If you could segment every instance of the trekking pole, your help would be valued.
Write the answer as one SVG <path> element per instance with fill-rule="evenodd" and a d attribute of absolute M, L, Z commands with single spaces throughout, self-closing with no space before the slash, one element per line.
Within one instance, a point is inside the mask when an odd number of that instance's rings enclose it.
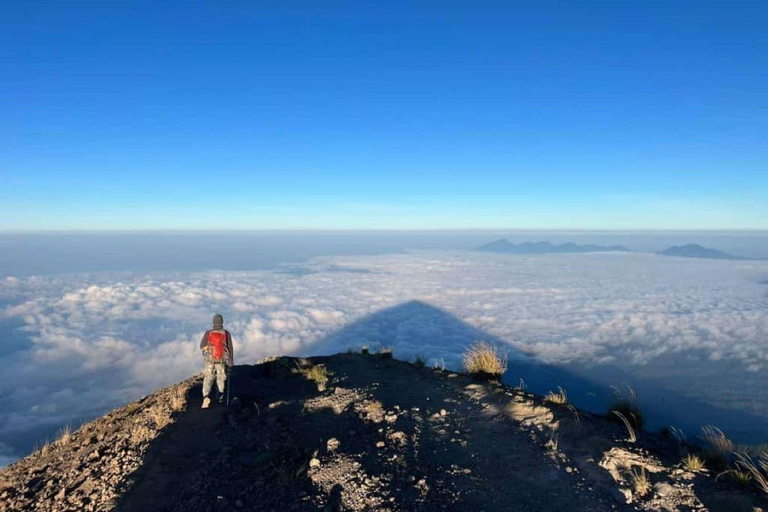
<path fill-rule="evenodd" d="M 232 383 L 232 370 L 231 366 L 228 370 L 228 374 L 229 374 L 227 381 L 226 392 L 227 393 L 226 402 L 227 407 L 229 406 L 230 396 L 230 390 Z"/>

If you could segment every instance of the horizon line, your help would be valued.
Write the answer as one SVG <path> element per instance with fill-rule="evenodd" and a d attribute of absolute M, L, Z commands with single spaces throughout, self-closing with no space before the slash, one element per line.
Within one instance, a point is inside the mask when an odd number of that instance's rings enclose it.
<path fill-rule="evenodd" d="M 33 235 L 98 234 L 237 234 L 282 233 L 300 234 L 305 233 L 379 233 L 383 234 L 394 233 L 477 234 L 526 233 L 573 234 L 577 233 L 618 234 L 667 233 L 671 234 L 700 233 L 714 234 L 723 233 L 758 234 L 768 234 L 768 228 L 675 228 L 671 229 L 657 228 L 600 229 L 590 228 L 436 228 L 429 229 L 419 228 L 405 228 L 401 229 L 391 228 L 243 228 L 175 229 L 158 228 L 148 229 L 100 229 L 87 228 L 83 229 L 0 229 L 0 236 L 9 235 Z"/>

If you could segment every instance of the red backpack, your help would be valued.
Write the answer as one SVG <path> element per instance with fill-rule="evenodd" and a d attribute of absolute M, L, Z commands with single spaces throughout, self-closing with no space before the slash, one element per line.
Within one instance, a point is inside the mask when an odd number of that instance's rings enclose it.
<path fill-rule="evenodd" d="M 221 332 L 211 331 L 208 335 L 208 343 L 211 348 L 210 354 L 212 361 L 222 361 L 226 347 L 227 332 Z"/>

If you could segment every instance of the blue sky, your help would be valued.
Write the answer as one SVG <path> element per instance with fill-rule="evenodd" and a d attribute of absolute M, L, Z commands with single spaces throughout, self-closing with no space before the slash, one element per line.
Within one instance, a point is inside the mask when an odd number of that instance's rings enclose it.
<path fill-rule="evenodd" d="M 761 1 L 707 1 L 435 2 L 240 2 L 151 1 L 41 2 L 17 0 L 5 5 L 0 25 L 0 180 L 0 230 L 95 229 L 338 229 L 543 228 L 562 229 L 768 229 L 768 3 Z"/>

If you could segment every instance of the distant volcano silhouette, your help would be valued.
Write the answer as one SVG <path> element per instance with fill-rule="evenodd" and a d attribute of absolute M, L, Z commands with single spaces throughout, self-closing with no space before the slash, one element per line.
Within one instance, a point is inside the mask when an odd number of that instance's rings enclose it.
<path fill-rule="evenodd" d="M 516 245 L 507 239 L 501 239 L 485 244 L 475 249 L 478 252 L 486 252 L 512 254 L 539 254 L 562 253 L 614 252 L 626 252 L 630 249 L 620 245 L 604 246 L 588 244 L 581 245 L 570 242 L 558 245 L 553 244 L 545 241 L 535 242 L 527 242 Z"/>

